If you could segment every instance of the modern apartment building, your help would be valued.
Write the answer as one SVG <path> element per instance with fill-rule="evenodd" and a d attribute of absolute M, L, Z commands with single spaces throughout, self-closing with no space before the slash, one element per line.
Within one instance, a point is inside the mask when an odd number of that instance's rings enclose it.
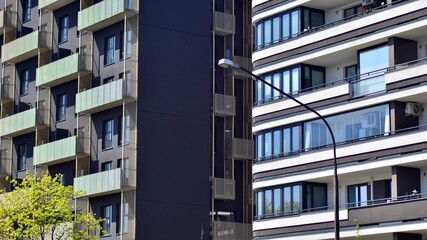
<path fill-rule="evenodd" d="M 0 3 L 1 56 L 2 72 L 0 92 L 1 186 L 6 192 L 12 190 L 6 176 L 21 180 L 27 171 L 48 171 L 52 174 L 62 173 L 62 182 L 85 193 L 76 202 L 86 211 L 90 211 L 106 220 L 101 224 L 105 232 L 100 237 L 108 239 L 251 239 L 251 225 L 253 213 L 252 194 L 252 174 L 253 144 L 251 130 L 252 84 L 246 75 L 236 71 L 226 71 L 216 66 L 217 60 L 224 57 L 233 58 L 250 68 L 251 44 L 251 7 L 249 1 L 227 0 L 217 1 L 127 0 L 6 0 Z"/>
<path fill-rule="evenodd" d="M 426 83 L 427 79 L 427 1 L 421 0 L 396 1 L 391 0 L 253 0 L 252 5 L 252 22 L 255 28 L 255 47 L 252 57 L 254 73 L 313 108 L 323 115 L 331 126 L 337 143 L 337 155 L 339 182 L 339 218 L 341 239 L 355 239 L 358 234 L 363 239 L 388 240 L 419 240 L 427 238 L 427 194 L 427 157 L 426 153 L 427 95 Z M 254 239 L 334 239 L 333 162 L 332 140 L 324 123 L 314 114 L 261 83 L 254 85 L 255 103 L 252 112 L 256 154 L 253 167 L 253 175 L 256 207 L 253 226 Z"/>

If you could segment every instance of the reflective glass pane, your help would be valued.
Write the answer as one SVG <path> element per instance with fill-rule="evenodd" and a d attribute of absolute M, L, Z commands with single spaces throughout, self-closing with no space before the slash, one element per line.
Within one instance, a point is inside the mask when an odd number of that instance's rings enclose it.
<path fill-rule="evenodd" d="M 281 153 L 281 130 L 276 130 L 275 132 L 274 130 L 273 137 L 273 155 L 277 155 Z"/>
<path fill-rule="evenodd" d="M 277 214 L 281 213 L 281 189 L 279 188 L 275 189 L 274 188 L 273 196 L 274 194 L 274 200 L 273 205 L 274 209 L 274 213 Z"/>
<path fill-rule="evenodd" d="M 299 33 L 299 11 L 297 10 L 298 11 L 293 11 L 291 14 L 291 35 L 293 35 Z"/>
<path fill-rule="evenodd" d="M 263 45 L 262 38 L 263 26 L 262 22 L 261 24 L 258 24 L 256 28 L 257 28 L 256 33 L 256 46 L 260 47 L 261 46 Z"/>
<path fill-rule="evenodd" d="M 271 215 L 272 213 L 272 190 L 267 190 L 266 189 L 264 198 L 265 202 L 264 200 L 265 214 L 267 215 Z"/>
<path fill-rule="evenodd" d="M 258 136 L 257 134 L 256 141 L 257 148 L 256 151 L 256 157 L 259 158 L 263 157 L 264 156 L 263 151 L 263 143 L 264 145 L 263 138 L 263 134 L 259 134 Z"/>
<path fill-rule="evenodd" d="M 284 187 L 283 192 L 283 198 L 284 200 L 283 205 L 283 209 L 285 213 L 290 213 L 291 211 L 291 187 Z"/>
<path fill-rule="evenodd" d="M 273 19 L 273 41 L 274 43 L 279 42 L 280 38 L 280 17 L 277 17 Z"/>
<path fill-rule="evenodd" d="M 264 134 L 265 139 L 264 140 L 264 156 L 271 156 L 272 154 L 272 133 L 270 132 L 268 132 Z"/>
<path fill-rule="evenodd" d="M 298 185 L 292 187 L 292 210 L 293 212 L 297 212 L 300 211 L 300 206 L 301 208 L 300 201 L 300 195 L 301 197 L 300 190 L 300 186 Z"/>
<path fill-rule="evenodd" d="M 280 89 L 280 76 L 281 74 L 279 73 L 277 73 L 273 75 L 273 85 L 279 89 Z M 277 90 L 273 90 L 273 95 L 274 99 L 277 99 L 279 96 L 280 95 L 278 91 Z"/>
<path fill-rule="evenodd" d="M 311 11 L 311 21 L 310 26 L 311 28 L 323 25 L 324 24 L 323 15 L 322 13 Z"/>
<path fill-rule="evenodd" d="M 290 93 L 290 72 L 291 71 L 287 70 L 283 72 L 282 84 L 283 88 L 282 90 L 286 93 Z"/>
<path fill-rule="evenodd" d="M 257 212 L 257 216 L 262 216 L 264 214 L 263 207 L 264 198 L 263 196 L 263 192 L 257 192 L 257 199 L 256 206 Z"/>
<path fill-rule="evenodd" d="M 282 36 L 285 40 L 288 36 L 289 38 L 290 32 L 290 15 L 287 13 L 282 16 Z"/>
<path fill-rule="evenodd" d="M 263 83 L 260 81 L 256 81 L 256 100 L 257 102 L 263 100 L 263 87 L 262 89 Z"/>
<path fill-rule="evenodd" d="M 271 43 L 271 20 L 269 20 L 264 22 L 264 44 L 266 45 L 270 45 Z"/>
<path fill-rule="evenodd" d="M 360 188 L 360 206 L 365 206 L 367 205 L 368 197 L 368 186 L 366 185 L 361 185 Z"/>
<path fill-rule="evenodd" d="M 289 128 L 287 128 L 283 130 L 283 152 L 286 154 L 291 152 L 291 129 Z"/>
<path fill-rule="evenodd" d="M 299 68 L 296 68 L 292 69 L 292 81 L 291 92 L 297 93 L 300 89 L 299 82 Z"/>
<path fill-rule="evenodd" d="M 318 86 L 324 84 L 325 82 L 324 76 L 324 72 L 320 70 L 316 69 L 312 69 L 311 78 L 312 87 Z"/>
<path fill-rule="evenodd" d="M 300 149 L 300 126 L 295 126 L 293 127 L 292 128 L 292 151 L 294 152 L 298 152 Z"/>
<path fill-rule="evenodd" d="M 266 100 L 270 100 L 272 96 L 272 91 L 271 87 L 270 87 L 266 85 L 264 85 L 264 99 Z M 271 78 L 271 76 L 266 76 L 265 75 L 264 80 L 267 82 L 271 84 L 272 83 Z"/>

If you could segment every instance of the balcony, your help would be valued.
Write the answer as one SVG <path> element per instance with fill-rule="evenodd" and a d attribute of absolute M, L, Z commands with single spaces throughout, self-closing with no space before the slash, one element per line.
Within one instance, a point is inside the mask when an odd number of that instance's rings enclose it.
<path fill-rule="evenodd" d="M 63 162 L 74 159 L 80 156 L 86 156 L 89 150 L 85 149 L 86 139 L 82 138 L 77 138 L 76 136 L 72 136 L 67 138 L 55 141 L 49 143 L 34 147 L 34 152 L 33 165 L 51 165 Z"/>
<path fill-rule="evenodd" d="M 235 198 L 235 180 L 231 179 L 218 178 L 214 178 L 213 181 L 213 197 L 216 199 L 230 200 L 234 200 Z"/>
<path fill-rule="evenodd" d="M 91 55 L 75 53 L 75 54 L 69 56 L 56 61 L 38 68 L 37 67 L 36 74 L 36 86 L 47 86 L 52 87 L 69 81 L 78 77 L 78 73 L 89 74 L 91 67 Z"/>
<path fill-rule="evenodd" d="M 76 0 L 39 0 L 39 9 L 47 9 L 52 10 L 52 11 L 60 8 L 69 4 L 70 3 L 74 2 Z"/>
<path fill-rule="evenodd" d="M 3 33 L 3 30 L 7 30 L 11 29 L 16 28 L 17 22 L 17 13 L 12 11 L 1 10 L 0 13 L 0 32 Z"/>
<path fill-rule="evenodd" d="M 74 178 L 74 187 L 76 191 L 82 191 L 83 195 L 81 196 L 92 197 L 97 196 L 106 195 L 119 192 L 123 190 L 131 189 L 135 187 L 135 183 L 136 181 L 135 176 L 136 170 L 123 169 L 118 168 L 116 169 L 110 170 L 87 175 Z"/>
<path fill-rule="evenodd" d="M 234 138 L 233 141 L 232 153 L 232 157 L 236 159 L 247 160 L 251 160 L 254 158 L 253 147 L 254 145 L 253 140 L 248 139 L 244 139 Z"/>
<path fill-rule="evenodd" d="M 214 221 L 213 224 L 213 232 L 214 234 L 212 239 L 215 240 L 241 240 L 252 239 L 252 228 L 251 224 L 247 223 L 230 222 L 218 221 Z"/>
<path fill-rule="evenodd" d="M 136 82 L 128 80 L 124 81 L 120 79 L 82 92 L 81 92 L 76 95 L 76 113 L 82 113 L 80 112 L 90 113 L 94 113 L 122 105 L 124 101 L 132 101 L 133 97 L 136 96 Z"/>
<path fill-rule="evenodd" d="M 7 151 L 7 149 L 4 149 L 0 150 L 0 177 L 4 177 L 10 175 L 12 171 L 11 172 L 11 167 L 12 159 L 8 156 Z"/>
<path fill-rule="evenodd" d="M 418 59 L 414 61 L 409 62 L 402 64 L 397 65 L 391 68 L 391 70 L 385 74 L 385 84 L 389 85 L 392 84 L 408 79 L 416 78 L 425 75 L 427 75 L 427 58 L 421 58 L 423 59 Z"/>
<path fill-rule="evenodd" d="M 1 102 L 3 103 L 13 101 L 14 97 L 14 85 L 8 82 L 2 82 L 0 85 Z"/>
<path fill-rule="evenodd" d="M 34 131 L 40 127 L 45 127 L 48 123 L 48 119 L 49 113 L 47 110 L 41 109 L 31 108 L 31 109 L 9 116 L 4 118 L 0 120 L 0 137 L 14 137 L 26 134 Z"/>
<path fill-rule="evenodd" d="M 214 113 L 217 115 L 222 117 L 233 116 L 235 115 L 235 98 L 236 97 L 227 95 L 219 94 L 214 94 Z"/>
<path fill-rule="evenodd" d="M 214 13 L 214 29 L 215 33 L 219 35 L 224 36 L 230 35 L 235 33 L 235 17 L 234 15 L 216 11 Z"/>
<path fill-rule="evenodd" d="M 51 46 L 51 37 L 52 37 L 50 32 L 40 31 L 33 31 L 33 32 L 17 39 L 2 46 L 2 63 L 6 62 L 11 63 L 17 63 L 30 58 L 38 55 L 39 50 L 42 51 L 47 51 Z M 14 51 L 10 51 L 11 48 Z"/>
<path fill-rule="evenodd" d="M 233 58 L 233 62 L 237 63 L 240 66 L 249 71 L 252 71 L 252 60 L 249 58 L 247 58 L 239 56 L 234 56 Z M 235 76 L 240 77 L 247 78 L 251 77 L 251 75 L 239 69 L 234 69 L 233 73 L 234 71 Z"/>
<path fill-rule="evenodd" d="M 96 31 L 105 27 L 124 20 L 125 14 L 127 18 L 128 17 L 138 14 L 138 0 L 105 0 L 98 3 L 83 10 L 78 12 L 78 30 Z"/>

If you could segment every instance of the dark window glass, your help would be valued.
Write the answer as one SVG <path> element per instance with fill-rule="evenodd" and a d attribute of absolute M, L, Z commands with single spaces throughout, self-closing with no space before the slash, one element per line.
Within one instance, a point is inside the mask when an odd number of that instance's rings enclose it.
<path fill-rule="evenodd" d="M 106 206 L 102 206 L 101 209 L 101 218 L 105 219 L 102 223 L 102 230 L 101 235 L 111 235 L 112 219 L 112 205 L 108 205 Z"/>
<path fill-rule="evenodd" d="M 350 17 L 360 13 L 362 12 L 362 6 L 360 5 L 355 7 L 354 7 L 344 10 L 344 18 Z"/>
<path fill-rule="evenodd" d="M 60 94 L 62 95 L 58 95 L 57 106 L 57 121 L 59 121 L 66 120 L 66 116 L 67 98 L 67 94 Z"/>
<path fill-rule="evenodd" d="M 113 140 L 114 121 L 115 120 L 111 119 L 103 122 L 103 149 L 105 149 L 112 148 Z"/>
<path fill-rule="evenodd" d="M 349 66 L 345 68 L 345 77 L 348 78 L 349 82 L 354 82 L 357 78 L 356 79 L 357 73 L 357 65 L 351 65 L 353 66 Z"/>
<path fill-rule="evenodd" d="M 112 77 L 105 78 L 103 81 L 103 85 L 104 84 L 110 83 L 114 81 L 114 76 L 110 76 Z"/>
<path fill-rule="evenodd" d="M 352 185 L 347 187 L 348 193 L 348 199 L 349 207 L 366 206 L 367 202 L 370 198 L 369 193 L 369 186 L 366 182 L 362 184 Z"/>
<path fill-rule="evenodd" d="M 27 149 L 27 144 L 22 144 L 18 146 L 18 163 L 17 165 L 18 171 L 26 169 L 26 165 Z"/>
<path fill-rule="evenodd" d="M 118 145 L 121 146 L 122 144 L 122 140 L 123 142 L 122 138 L 123 122 L 122 123 L 123 118 L 124 117 L 120 116 L 118 118 Z"/>
<path fill-rule="evenodd" d="M 111 64 L 115 62 L 115 36 L 113 35 L 105 38 L 104 55 L 104 65 L 106 65 Z"/>
<path fill-rule="evenodd" d="M 27 21 L 31 20 L 31 0 L 23 0 L 22 4 L 23 6 L 22 5 L 23 11 L 23 20 L 24 22 Z"/>
<path fill-rule="evenodd" d="M 20 78 L 20 95 L 24 95 L 28 94 L 29 82 L 29 69 L 25 69 L 21 71 Z"/>
<path fill-rule="evenodd" d="M 120 43 L 121 41 L 120 50 L 120 59 L 126 58 L 130 56 L 131 52 L 131 43 L 132 39 L 131 38 L 132 36 L 131 31 L 127 31 L 126 34 L 122 31 L 120 35 Z"/>
<path fill-rule="evenodd" d="M 69 22 L 69 16 L 67 15 L 68 16 L 64 16 L 59 19 L 59 43 L 64 42 L 68 40 L 68 36 Z"/>
<path fill-rule="evenodd" d="M 107 171 L 112 170 L 113 166 L 113 165 L 112 161 L 110 161 L 108 162 L 102 163 L 101 168 L 102 171 Z"/>

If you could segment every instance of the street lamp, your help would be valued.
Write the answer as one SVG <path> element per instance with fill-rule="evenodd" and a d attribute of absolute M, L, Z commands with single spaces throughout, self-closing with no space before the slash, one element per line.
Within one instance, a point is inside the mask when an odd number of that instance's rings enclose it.
<path fill-rule="evenodd" d="M 334 135 L 332 129 L 329 124 L 324 117 L 315 110 L 307 105 L 298 100 L 289 94 L 262 79 L 261 77 L 254 74 L 250 71 L 240 66 L 232 61 L 228 59 L 221 59 L 218 63 L 219 66 L 223 68 L 228 68 L 239 69 L 248 74 L 252 76 L 254 81 L 258 80 L 290 99 L 317 115 L 324 123 L 326 125 L 332 140 L 333 146 L 334 171 L 334 182 L 333 180 L 334 188 L 334 226 L 335 240 L 340 240 L 339 231 L 339 194 L 338 196 L 339 188 L 339 184 L 337 170 L 336 148 L 336 144 Z"/>

